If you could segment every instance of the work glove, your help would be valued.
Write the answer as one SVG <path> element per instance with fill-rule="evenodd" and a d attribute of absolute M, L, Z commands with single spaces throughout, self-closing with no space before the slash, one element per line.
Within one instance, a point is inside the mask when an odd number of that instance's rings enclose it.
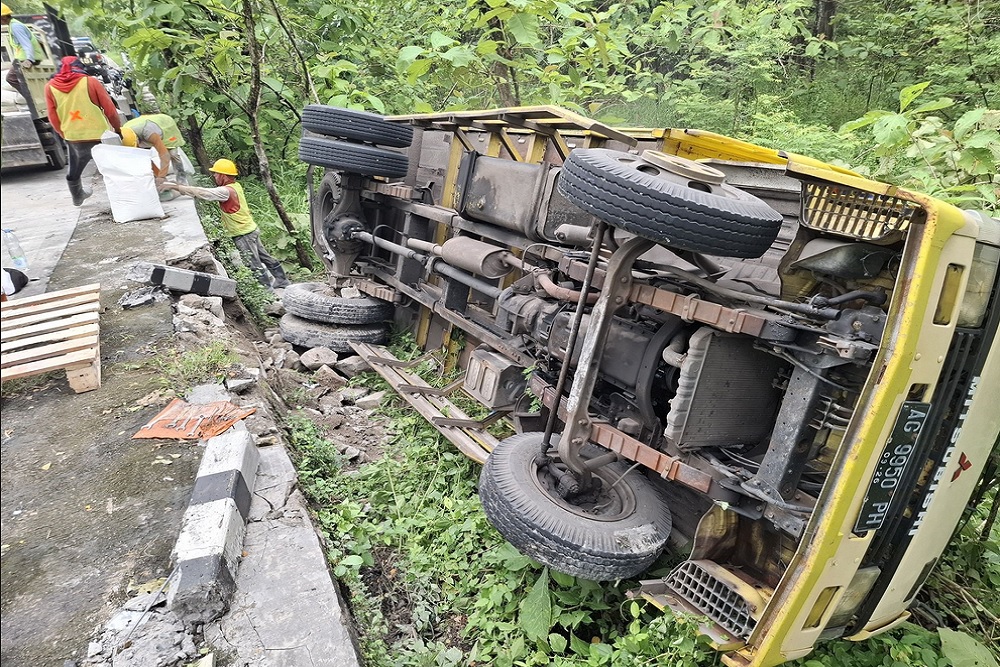
<path fill-rule="evenodd" d="M 26 60 L 19 63 L 22 69 L 31 69 L 33 66 L 33 62 L 29 60 Z"/>

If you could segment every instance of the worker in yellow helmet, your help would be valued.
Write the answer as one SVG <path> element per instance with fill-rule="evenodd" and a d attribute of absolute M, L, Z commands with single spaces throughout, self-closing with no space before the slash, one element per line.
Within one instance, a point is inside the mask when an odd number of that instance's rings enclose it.
<path fill-rule="evenodd" d="M 164 183 L 159 186 L 161 191 L 173 191 L 200 199 L 218 202 L 221 210 L 221 220 L 224 231 L 232 238 L 234 243 L 262 285 L 269 288 L 281 289 L 288 285 L 289 281 L 280 262 L 269 254 L 260 241 L 258 228 L 249 209 L 242 186 L 236 182 L 238 171 L 234 162 L 228 159 L 217 159 L 210 170 L 218 188 L 205 188 L 181 185 L 174 183 Z M 271 280 L 268 273 L 273 277 L 273 286 Z"/>
<path fill-rule="evenodd" d="M 159 166 L 154 168 L 155 178 L 165 178 L 172 163 L 177 183 L 187 184 L 189 174 L 193 172 L 193 167 L 181 147 L 186 144 L 176 122 L 166 114 L 156 113 L 158 114 L 144 114 L 123 124 L 121 136 L 121 144 L 129 147 L 154 148 L 159 156 Z"/>
<path fill-rule="evenodd" d="M 37 38 L 27 26 L 13 17 L 12 11 L 8 5 L 0 3 L 0 25 L 8 27 L 8 42 L 12 64 L 6 76 L 6 81 L 25 98 L 27 95 L 21 84 L 20 69 L 29 69 L 40 63 L 45 56 L 44 51 Z"/>

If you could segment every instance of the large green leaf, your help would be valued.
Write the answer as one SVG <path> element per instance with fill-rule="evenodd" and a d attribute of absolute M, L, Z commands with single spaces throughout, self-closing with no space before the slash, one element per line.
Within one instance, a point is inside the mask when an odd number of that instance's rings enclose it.
<path fill-rule="evenodd" d="M 899 112 L 904 112 L 915 99 L 930 85 L 929 81 L 906 87 L 901 90 L 899 94 Z"/>
<path fill-rule="evenodd" d="M 890 115 L 890 112 L 881 110 L 873 110 L 868 112 L 860 118 L 844 123 L 838 130 L 839 133 L 849 133 L 853 131 L 867 126 L 872 124 L 882 117 Z"/>
<path fill-rule="evenodd" d="M 987 109 L 980 107 L 964 113 L 955 123 L 953 133 L 956 140 L 961 141 L 983 118 L 986 113 Z"/>
<path fill-rule="evenodd" d="M 971 636 L 963 632 L 941 627 L 938 631 L 942 644 L 942 652 L 951 662 L 954 667 L 999 667 L 996 658 L 987 647 Z"/>
<path fill-rule="evenodd" d="M 510 17 L 506 23 L 506 28 L 519 44 L 532 45 L 537 44 L 539 40 L 538 33 L 538 17 L 532 14 L 520 12 Z"/>
<path fill-rule="evenodd" d="M 519 605 L 519 624 L 529 639 L 537 641 L 547 637 L 551 624 L 551 600 L 549 590 L 549 582 L 548 569 L 544 568 L 529 593 Z"/>

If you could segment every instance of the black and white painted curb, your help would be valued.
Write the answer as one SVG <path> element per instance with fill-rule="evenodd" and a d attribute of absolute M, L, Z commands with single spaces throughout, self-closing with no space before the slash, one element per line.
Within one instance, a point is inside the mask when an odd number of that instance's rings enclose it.
<path fill-rule="evenodd" d="M 259 459 L 259 455 L 252 436 L 243 423 L 239 423 L 224 433 L 208 440 L 196 478 L 190 502 L 183 518 L 180 533 L 172 555 L 174 570 L 167 600 L 168 606 L 180 616 L 186 624 L 206 623 L 225 613 L 235 588 L 236 571 L 241 558 L 247 521 Z"/>
<path fill-rule="evenodd" d="M 229 299 L 236 298 L 236 282 L 229 278 L 222 276 L 170 266 L 140 262 L 133 266 L 127 275 L 128 279 L 133 281 L 162 286 L 170 290 L 196 294 L 204 296 L 217 296 Z"/>

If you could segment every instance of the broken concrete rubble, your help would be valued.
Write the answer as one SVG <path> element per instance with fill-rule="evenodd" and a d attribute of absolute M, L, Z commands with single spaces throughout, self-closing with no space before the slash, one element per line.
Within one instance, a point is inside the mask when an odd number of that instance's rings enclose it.
<path fill-rule="evenodd" d="M 158 301 L 163 301 L 169 298 L 160 287 L 152 286 L 148 286 L 124 294 L 118 301 L 118 305 L 124 309 L 129 309 L 149 304 Z"/>
<path fill-rule="evenodd" d="M 313 377 L 315 381 L 331 389 L 338 389 L 347 385 L 347 379 L 340 375 L 329 366 L 322 364 L 314 373 Z"/>
<path fill-rule="evenodd" d="M 339 355 L 335 352 L 325 347 L 316 347 L 303 352 L 300 357 L 301 363 L 308 369 L 314 371 L 323 366 L 334 366 L 339 360 Z"/>
<path fill-rule="evenodd" d="M 345 387 L 340 393 L 342 399 L 345 404 L 353 405 L 358 400 L 369 394 L 369 389 L 362 387 Z"/>
<path fill-rule="evenodd" d="M 371 370 L 370 366 L 365 360 L 358 356 L 350 356 L 336 363 L 335 367 L 337 371 L 349 378 L 352 378 L 361 373 Z"/>
<path fill-rule="evenodd" d="M 386 391 L 379 391 L 359 398 L 354 401 L 356 407 L 367 410 L 373 410 L 379 407 L 386 395 Z"/>

